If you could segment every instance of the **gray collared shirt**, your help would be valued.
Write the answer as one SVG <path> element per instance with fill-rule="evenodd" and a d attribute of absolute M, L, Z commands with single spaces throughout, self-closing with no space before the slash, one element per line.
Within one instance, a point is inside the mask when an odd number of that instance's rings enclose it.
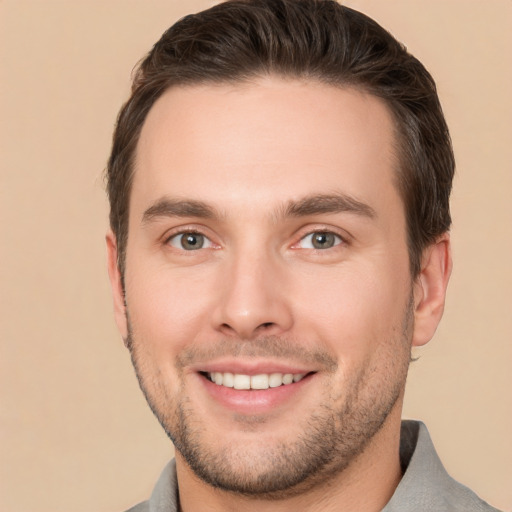
<path fill-rule="evenodd" d="M 381 512 L 500 512 L 482 500 L 473 492 L 450 477 L 444 468 L 436 452 L 427 429 L 423 423 L 407 420 L 402 422 L 400 448 L 400 458 L 404 474 L 401 481 L 391 499 Z M 175 463 L 173 459 L 164 469 L 155 487 L 149 500 L 139 504 L 126 512 L 178 512 L 178 489 Z"/>

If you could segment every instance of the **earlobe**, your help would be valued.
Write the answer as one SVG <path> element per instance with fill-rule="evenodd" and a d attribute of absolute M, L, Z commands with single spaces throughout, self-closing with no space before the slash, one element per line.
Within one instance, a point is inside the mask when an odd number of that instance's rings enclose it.
<path fill-rule="evenodd" d="M 446 291 L 452 268 L 451 248 L 449 234 L 445 233 L 438 241 L 426 248 L 422 257 L 422 265 L 420 273 L 417 277 L 414 286 L 414 314 L 415 320 L 412 346 L 421 346 L 427 343 L 432 338 L 443 315 Z"/>
<path fill-rule="evenodd" d="M 128 336 L 128 332 L 125 305 L 124 289 L 123 289 L 121 275 L 118 264 L 118 254 L 116 238 L 112 231 L 110 230 L 106 233 L 107 256 L 108 271 L 113 297 L 115 321 L 124 340 L 126 340 Z"/>

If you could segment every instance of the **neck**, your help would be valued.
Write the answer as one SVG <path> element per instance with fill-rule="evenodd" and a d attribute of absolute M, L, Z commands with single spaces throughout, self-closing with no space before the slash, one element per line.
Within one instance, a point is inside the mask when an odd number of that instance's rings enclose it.
<path fill-rule="evenodd" d="M 226 511 L 241 512 L 289 512 L 299 510 L 306 512 L 322 511 L 365 512 L 379 512 L 390 499 L 401 479 L 401 471 L 399 455 L 401 403 L 397 403 L 381 429 L 370 441 L 363 452 L 342 472 L 334 475 L 324 483 L 287 498 L 275 499 L 242 496 L 217 489 L 199 479 L 192 471 L 180 454 L 176 452 L 176 460 L 181 512 L 191 512 L 197 510 L 208 512 Z"/>

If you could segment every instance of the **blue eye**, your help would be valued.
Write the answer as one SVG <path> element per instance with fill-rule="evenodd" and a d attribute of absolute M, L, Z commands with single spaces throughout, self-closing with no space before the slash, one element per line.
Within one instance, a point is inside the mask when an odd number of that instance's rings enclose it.
<path fill-rule="evenodd" d="M 324 249 L 329 249 L 335 246 L 340 244 L 342 241 L 340 237 L 331 232 L 313 232 L 302 238 L 299 244 L 300 248 L 321 250 Z"/>
<path fill-rule="evenodd" d="M 190 232 L 186 232 L 184 233 L 180 233 L 176 235 L 171 237 L 168 241 L 169 245 L 173 247 L 187 251 L 192 251 L 211 247 L 212 245 L 211 241 L 206 237 L 200 233 Z"/>

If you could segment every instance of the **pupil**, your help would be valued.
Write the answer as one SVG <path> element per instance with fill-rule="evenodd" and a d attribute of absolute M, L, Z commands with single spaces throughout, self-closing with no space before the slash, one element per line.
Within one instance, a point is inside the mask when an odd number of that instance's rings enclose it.
<path fill-rule="evenodd" d="M 328 233 L 316 233 L 313 239 L 313 244 L 315 248 L 323 248 L 330 247 L 333 245 L 334 241 L 334 237 L 332 234 Z"/>
<path fill-rule="evenodd" d="M 202 235 L 198 234 L 188 234 L 183 236 L 182 241 L 182 246 L 186 249 L 192 250 L 196 249 L 200 249 L 203 245 L 204 241 Z"/>

